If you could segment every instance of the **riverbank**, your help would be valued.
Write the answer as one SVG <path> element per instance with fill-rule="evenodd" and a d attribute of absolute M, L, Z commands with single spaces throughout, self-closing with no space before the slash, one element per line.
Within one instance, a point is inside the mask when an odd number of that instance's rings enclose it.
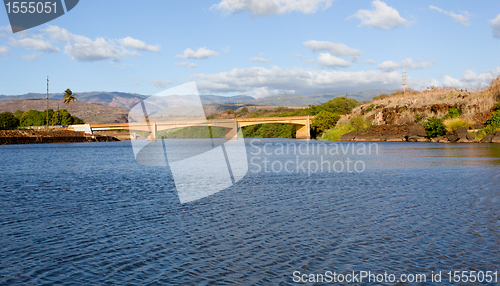
<path fill-rule="evenodd" d="M 472 129 L 462 128 L 446 133 L 446 135 L 433 138 L 429 137 L 427 132 L 423 126 L 419 124 L 415 124 L 413 125 L 373 125 L 366 131 L 353 131 L 343 135 L 340 137 L 340 141 L 377 141 L 400 142 L 428 142 L 451 143 L 500 143 L 500 130 L 491 134 L 486 135 L 479 140 L 474 134 Z"/>
<path fill-rule="evenodd" d="M 64 130 L 52 130 L 48 131 L 30 130 L 0 130 L 0 145 L 21 144 L 32 144 L 55 143 L 69 143 L 92 142 L 105 142 L 120 141 L 116 138 L 111 136 L 95 135 L 85 134 L 85 132 Z"/>

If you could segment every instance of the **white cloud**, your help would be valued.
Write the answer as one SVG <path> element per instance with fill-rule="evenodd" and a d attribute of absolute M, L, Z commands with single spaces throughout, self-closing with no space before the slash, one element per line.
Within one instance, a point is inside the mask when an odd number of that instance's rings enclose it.
<path fill-rule="evenodd" d="M 22 59 L 29 60 L 29 61 L 38 59 L 39 55 L 35 53 L 36 54 L 25 55 L 21 57 Z"/>
<path fill-rule="evenodd" d="M 7 35 L 8 34 L 12 34 L 12 31 L 10 26 L 0 26 L 0 37 L 3 37 Z"/>
<path fill-rule="evenodd" d="M 156 50 L 159 46 L 146 45 L 144 42 L 128 37 L 118 40 L 107 40 L 102 37 L 98 37 L 94 40 L 83 36 L 70 33 L 68 30 L 55 26 L 50 26 L 42 31 L 49 35 L 52 42 L 58 43 L 61 42 L 66 42 L 64 53 L 70 55 L 74 61 L 75 60 L 85 62 L 104 60 L 110 59 L 114 61 L 119 61 L 123 59 L 127 56 L 139 56 L 140 54 L 135 51 L 126 49 L 126 47 L 131 47 L 137 50 L 157 51 Z"/>
<path fill-rule="evenodd" d="M 45 40 L 41 37 L 35 37 L 31 38 L 18 39 L 14 38 L 9 38 L 9 44 L 16 47 L 21 47 L 26 48 L 33 49 L 46 52 L 60 52 L 60 49 L 54 46 L 48 41 Z"/>
<path fill-rule="evenodd" d="M 304 69 L 295 67 L 290 69 L 283 69 L 274 65 L 272 68 L 255 67 L 247 68 L 236 68 L 230 71 L 213 74 L 199 74 L 191 75 L 192 79 L 197 79 L 197 85 L 201 92 L 212 93 L 243 93 L 252 94 L 259 93 L 263 94 L 264 91 L 276 93 L 293 91 L 302 94 L 326 93 L 326 92 L 350 90 L 359 90 L 371 88 L 393 88 L 398 87 L 401 82 L 401 74 L 397 72 L 369 71 L 361 71 L 355 72 L 318 70 Z"/>
<path fill-rule="evenodd" d="M 442 85 L 447 87 L 462 88 L 476 89 L 477 88 L 483 88 L 490 85 L 492 80 L 499 76 L 500 76 L 500 67 L 498 67 L 494 70 L 487 70 L 477 76 L 476 72 L 473 70 L 466 70 L 460 79 L 456 79 L 450 76 L 446 75 L 443 80 Z"/>
<path fill-rule="evenodd" d="M 158 88 L 164 88 L 168 85 L 170 85 L 174 82 L 170 81 L 163 81 L 154 79 L 154 80 L 151 81 L 150 84 Z"/>
<path fill-rule="evenodd" d="M 10 51 L 9 47 L 5 46 L 0 46 L 0 56 L 6 55 L 5 54 L 10 52 Z"/>
<path fill-rule="evenodd" d="M 375 28 L 386 29 L 392 28 L 408 24 L 408 21 L 400 16 L 399 12 L 395 9 L 389 6 L 385 3 L 379 0 L 374 0 L 372 3 L 373 10 L 359 10 L 353 15 L 347 18 L 358 18 L 361 22 L 358 27 L 366 26 L 370 26 Z"/>
<path fill-rule="evenodd" d="M 320 9 L 324 10 L 330 7 L 333 1 L 334 0 L 222 0 L 221 2 L 212 6 L 210 10 L 220 10 L 226 15 L 237 13 L 241 11 L 249 11 L 254 16 L 262 16 L 276 14 L 282 14 L 296 11 L 308 14 L 314 13 Z"/>
<path fill-rule="evenodd" d="M 314 59 L 312 59 L 307 56 L 305 56 L 300 54 L 296 54 L 294 55 L 304 60 L 303 63 L 305 64 L 309 64 L 314 62 Z"/>
<path fill-rule="evenodd" d="M 65 48 L 65 53 L 71 55 L 73 60 L 84 61 L 95 61 L 108 59 L 112 59 L 116 61 L 120 61 L 127 55 L 139 55 L 138 53 L 125 50 L 120 50 L 114 45 L 108 42 L 104 38 L 100 37 L 93 41 L 87 38 L 84 40 L 66 45 Z"/>
<path fill-rule="evenodd" d="M 229 53 L 230 49 L 229 45 L 225 46 L 227 47 L 222 48 L 222 51 L 225 53 Z"/>
<path fill-rule="evenodd" d="M 356 57 L 361 55 L 361 52 L 357 49 L 351 48 L 346 45 L 342 43 L 335 43 L 327 41 L 320 41 L 310 40 L 302 43 L 313 51 L 327 51 L 331 54 L 337 56 L 351 56 Z"/>
<path fill-rule="evenodd" d="M 400 69 L 406 69 L 415 70 L 424 69 L 432 66 L 437 62 L 427 62 L 423 60 L 417 60 L 417 64 L 413 62 L 413 59 L 409 58 L 402 60 L 398 63 L 399 62 L 389 61 L 385 61 L 378 65 L 377 68 L 383 71 L 392 71 Z"/>
<path fill-rule="evenodd" d="M 200 47 L 196 52 L 190 48 L 188 48 L 184 51 L 182 55 L 176 55 L 177 58 L 181 58 L 198 59 L 206 59 L 210 57 L 211 56 L 217 56 L 219 55 L 216 51 L 210 50 L 205 47 Z"/>
<path fill-rule="evenodd" d="M 198 66 L 197 64 L 189 62 L 178 62 L 180 63 L 175 63 L 175 65 L 184 66 L 184 67 L 193 68 L 197 68 Z"/>
<path fill-rule="evenodd" d="M 271 62 L 274 60 L 270 58 L 268 59 L 264 59 L 266 58 L 262 57 L 263 53 L 260 53 L 259 56 L 253 57 L 250 58 L 249 61 L 264 63 Z"/>
<path fill-rule="evenodd" d="M 266 97 L 279 95 L 284 93 L 288 94 L 292 94 L 296 92 L 293 90 L 289 90 L 273 89 L 266 87 L 262 87 L 254 89 L 246 94 L 255 98 L 262 98 Z"/>
<path fill-rule="evenodd" d="M 500 14 L 494 19 L 490 20 L 493 36 L 494 37 L 498 39 L 500 39 Z"/>
<path fill-rule="evenodd" d="M 365 64 L 376 64 L 376 62 L 374 60 L 370 59 L 366 60 L 362 63 Z"/>
<path fill-rule="evenodd" d="M 336 57 L 328 53 L 320 53 L 317 60 L 318 60 L 318 65 L 322 66 L 333 67 L 348 67 L 352 64 L 349 61 Z"/>
<path fill-rule="evenodd" d="M 438 11 L 453 18 L 455 21 L 461 23 L 462 25 L 466 25 L 466 26 L 470 24 L 469 20 L 471 16 L 473 16 L 474 15 L 466 11 L 462 12 L 462 14 L 456 14 L 452 12 L 446 11 L 442 9 L 432 5 L 429 6 L 430 9 Z"/>
<path fill-rule="evenodd" d="M 270 58 L 271 59 L 266 59 L 262 57 L 252 57 L 248 60 L 250 61 L 264 63 L 271 62 L 274 60 Z"/>
<path fill-rule="evenodd" d="M 128 37 L 119 40 L 119 41 L 122 45 L 126 47 L 130 47 L 137 50 L 141 50 L 153 52 L 158 52 L 162 46 L 158 45 L 148 45 L 144 42 L 140 40 L 127 36 Z"/>

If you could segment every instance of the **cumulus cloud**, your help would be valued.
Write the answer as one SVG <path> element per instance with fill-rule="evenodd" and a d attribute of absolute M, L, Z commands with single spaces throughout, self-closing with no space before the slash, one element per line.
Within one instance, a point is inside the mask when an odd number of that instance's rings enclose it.
<path fill-rule="evenodd" d="M 498 39 L 500 39 L 500 14 L 494 19 L 490 20 L 493 36 L 494 37 Z"/>
<path fill-rule="evenodd" d="M 363 64 L 376 64 L 376 62 L 374 60 L 370 59 L 363 61 Z"/>
<path fill-rule="evenodd" d="M 0 56 L 2 56 L 10 52 L 10 51 L 9 47 L 5 46 L 0 46 Z"/>
<path fill-rule="evenodd" d="M 119 61 L 123 59 L 127 56 L 140 56 L 135 50 L 153 51 L 158 51 L 160 47 L 147 44 L 139 40 L 129 37 L 117 40 L 107 40 L 102 37 L 98 37 L 94 40 L 81 35 L 74 34 L 65 29 L 52 25 L 42 30 L 42 35 L 27 37 L 21 39 L 9 38 L 9 43 L 14 46 L 25 47 L 47 52 L 60 52 L 59 48 L 53 45 L 65 42 L 64 49 L 64 53 L 69 55 L 75 60 L 85 62 L 104 60 L 110 59 L 114 61 Z M 44 36 L 48 36 L 49 40 L 44 39 Z M 134 49 L 130 50 L 125 47 L 130 47 Z"/>
<path fill-rule="evenodd" d="M 377 68 L 384 71 L 393 71 L 404 68 L 405 69 L 415 70 L 424 69 L 432 66 L 437 62 L 427 62 L 423 60 L 417 60 L 417 64 L 413 62 L 413 59 L 409 58 L 402 60 L 399 62 L 389 61 L 385 61 L 378 65 Z"/>
<path fill-rule="evenodd" d="M 220 10 L 223 14 L 228 15 L 240 12 L 241 11 L 249 11 L 254 16 L 262 16 L 276 14 L 282 14 L 296 11 L 308 14 L 314 13 L 320 9 L 324 10 L 330 7 L 333 1 L 334 0 L 223 0 L 220 2 L 212 6 L 210 10 Z"/>
<path fill-rule="evenodd" d="M 500 67 L 495 68 L 497 69 L 491 70 L 487 70 L 482 73 L 478 75 L 476 74 L 475 70 L 466 70 L 461 78 L 457 79 L 450 76 L 446 75 L 443 79 L 442 85 L 447 87 L 462 88 L 471 88 L 469 89 L 483 88 L 490 85 L 492 80 L 499 76 L 500 76 Z"/>
<path fill-rule="evenodd" d="M 174 82 L 170 81 L 163 81 L 154 79 L 154 80 L 151 81 L 150 84 L 158 88 L 164 88 L 168 85 L 170 85 Z"/>
<path fill-rule="evenodd" d="M 397 10 L 389 6 L 385 3 L 379 0 L 374 0 L 372 3 L 373 10 L 359 10 L 353 15 L 347 18 L 358 18 L 361 22 L 358 27 L 366 26 L 370 26 L 375 28 L 384 29 L 394 28 L 400 26 L 408 24 L 408 20 L 402 18 Z"/>
<path fill-rule="evenodd" d="M 9 38 L 9 41 L 8 41 L 11 46 L 27 48 L 47 52 L 60 52 L 60 49 L 54 46 L 48 41 L 47 41 L 40 37 L 35 37 L 37 38 L 25 38 L 23 39 Z"/>
<path fill-rule="evenodd" d="M 253 57 L 250 58 L 249 61 L 264 63 L 271 62 L 274 60 L 270 58 L 268 59 L 264 59 L 266 58 L 262 57 L 263 53 L 260 53 L 259 56 Z"/>
<path fill-rule="evenodd" d="M 320 53 L 318 57 L 318 65 L 322 66 L 333 67 L 348 67 L 352 64 L 348 61 L 334 56 L 329 53 Z"/>
<path fill-rule="evenodd" d="M 346 45 L 342 43 L 335 43 L 328 41 L 320 41 L 310 40 L 303 43 L 305 46 L 314 51 L 326 51 L 333 55 L 338 56 L 350 56 L 357 57 L 361 55 L 361 52 L 357 49 L 351 48 Z"/>
<path fill-rule="evenodd" d="M 474 15 L 466 11 L 462 12 L 462 14 L 456 14 L 452 12 L 446 11 L 442 9 L 432 5 L 429 6 L 430 9 L 438 11 L 453 18 L 454 20 L 455 21 L 460 23 L 460 24 L 468 26 L 470 24 L 469 20 L 471 16 L 473 16 Z"/>
<path fill-rule="evenodd" d="M 274 65 L 272 68 L 257 67 L 245 68 L 236 68 L 230 71 L 226 71 L 213 74 L 195 74 L 190 77 L 197 80 L 197 85 L 201 92 L 212 93 L 244 93 L 256 95 L 256 94 L 272 93 L 276 94 L 293 91 L 302 94 L 306 94 L 323 93 L 335 91 L 354 90 L 373 88 L 394 88 L 400 84 L 401 80 L 401 74 L 397 72 L 371 71 L 357 71 L 357 72 L 317 70 L 305 69 L 295 67 L 290 69 L 283 69 Z"/>
<path fill-rule="evenodd" d="M 177 58 L 198 59 L 206 59 L 212 56 L 217 56 L 219 55 L 216 51 L 210 50 L 205 47 L 202 47 L 195 51 L 190 48 L 188 48 L 180 55 L 176 55 Z"/>
<path fill-rule="evenodd" d="M 54 42 L 66 41 L 65 49 L 64 53 L 70 55 L 73 60 L 88 62 L 110 59 L 118 62 L 128 55 L 140 55 L 136 52 L 127 50 L 116 45 L 112 42 L 110 42 L 101 37 L 96 38 L 94 41 L 84 36 L 72 34 L 68 30 L 55 26 L 49 26 L 45 31 L 51 38 Z"/>
<path fill-rule="evenodd" d="M 126 47 L 130 47 L 136 50 L 141 50 L 153 52 L 158 52 L 162 46 L 158 45 L 148 45 L 144 42 L 140 40 L 132 38 L 133 37 L 128 36 L 128 37 L 119 40 L 119 41 L 122 45 Z"/>
<path fill-rule="evenodd" d="M 197 68 L 198 66 L 197 64 L 189 62 L 178 62 L 180 63 L 175 63 L 175 65 L 184 66 L 184 67 L 193 68 Z"/>

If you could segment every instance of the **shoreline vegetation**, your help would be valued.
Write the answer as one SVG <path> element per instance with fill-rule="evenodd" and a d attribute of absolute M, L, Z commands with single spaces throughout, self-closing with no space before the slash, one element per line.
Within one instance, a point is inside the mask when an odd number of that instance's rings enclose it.
<path fill-rule="evenodd" d="M 26 129 L 24 130 L 0 130 L 0 145 L 23 144 L 31 144 L 54 143 L 71 143 L 94 142 L 107 142 L 120 141 L 114 137 L 95 134 L 94 135 L 86 134 L 82 131 L 58 130 L 38 130 Z"/>
<path fill-rule="evenodd" d="M 500 143 L 500 77 L 496 77 L 488 87 L 474 90 L 450 88 L 437 88 L 432 86 L 422 91 L 402 90 L 376 96 L 369 102 L 360 103 L 356 100 L 343 97 L 334 98 L 322 104 L 309 106 L 301 109 L 286 107 L 264 108 L 250 110 L 246 105 L 235 110 L 229 109 L 224 112 L 207 116 L 207 119 L 221 119 L 271 117 L 315 116 L 311 123 L 311 134 L 314 139 L 334 141 L 372 141 L 409 142 L 462 143 Z M 98 140 L 109 140 L 100 137 L 111 137 L 110 141 L 129 138 L 127 132 L 113 134 L 75 135 L 56 135 L 57 131 L 35 131 L 17 130 L 15 131 L 0 131 L 1 144 L 20 144 L 11 142 L 32 142 L 36 143 L 61 142 L 68 138 L 66 142 L 90 142 Z M 19 110 L 14 113 L 6 112 L 0 114 L 0 128 L 42 126 L 46 124 L 46 112 L 31 110 L 23 112 Z M 284 124 L 261 124 L 242 128 L 244 138 L 295 138 L 295 126 Z M 208 132 L 191 127 L 180 130 L 175 129 L 159 133 L 159 138 L 195 138 L 224 137 L 224 131 L 213 128 Z M 73 116 L 64 109 L 55 112 L 49 108 L 49 123 L 64 123 L 68 124 L 83 123 L 81 119 Z"/>

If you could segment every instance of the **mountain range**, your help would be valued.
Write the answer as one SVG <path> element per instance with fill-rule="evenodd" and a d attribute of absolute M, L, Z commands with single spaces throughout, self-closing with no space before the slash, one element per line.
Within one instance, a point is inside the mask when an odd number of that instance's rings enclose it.
<path fill-rule="evenodd" d="M 321 104 L 333 98 L 341 96 L 345 96 L 345 93 L 339 92 L 332 93 L 308 95 L 290 94 L 284 94 L 262 98 L 255 98 L 245 95 L 240 95 L 228 97 L 213 95 L 200 95 L 201 101 L 203 105 L 214 104 L 235 103 L 237 104 L 269 106 L 304 106 Z M 78 95 L 78 102 L 92 103 L 122 108 L 130 110 L 135 104 L 150 96 L 133 93 L 117 92 L 76 92 Z M 390 94 L 394 90 L 372 89 L 352 92 L 348 92 L 347 96 L 360 102 L 365 101 L 369 101 L 373 97 L 383 93 Z M 47 95 L 42 93 L 29 93 L 21 95 L 0 95 L 0 101 L 24 100 L 37 99 L 45 99 Z M 49 99 L 58 101 L 63 99 L 63 93 L 49 93 Z M 182 105 L 182 100 L 179 96 L 179 105 Z"/>

